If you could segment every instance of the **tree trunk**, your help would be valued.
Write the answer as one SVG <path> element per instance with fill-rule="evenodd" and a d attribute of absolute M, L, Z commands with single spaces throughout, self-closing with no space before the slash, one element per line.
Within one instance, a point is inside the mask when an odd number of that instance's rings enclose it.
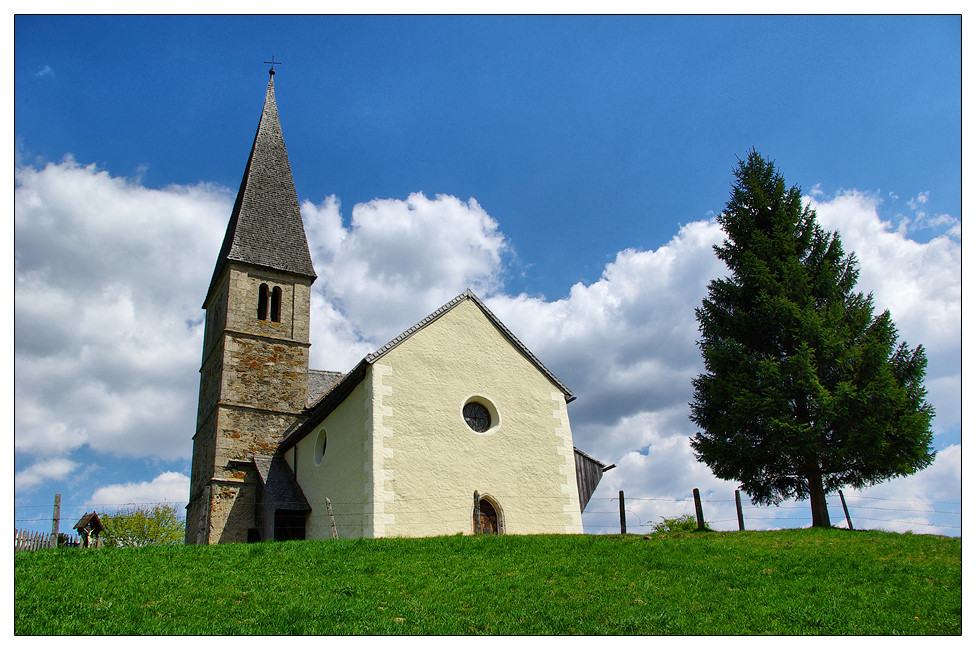
<path fill-rule="evenodd" d="M 829 528 L 831 525 L 826 500 L 826 496 L 823 486 L 822 473 L 818 463 L 815 461 L 808 464 L 808 482 L 812 515 L 812 523 L 813 527 L 822 527 Z"/>

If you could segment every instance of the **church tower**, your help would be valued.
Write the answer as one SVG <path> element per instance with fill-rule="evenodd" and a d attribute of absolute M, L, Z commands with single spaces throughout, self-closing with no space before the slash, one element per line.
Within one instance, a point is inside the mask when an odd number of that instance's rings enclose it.
<path fill-rule="evenodd" d="M 273 67 L 261 118 L 204 304 L 206 314 L 197 423 L 193 444 L 190 497 L 187 508 L 186 543 L 244 542 L 254 535 L 259 479 L 253 457 L 272 455 L 286 429 L 301 419 L 308 397 L 310 293 L 315 277 L 275 103 Z"/>

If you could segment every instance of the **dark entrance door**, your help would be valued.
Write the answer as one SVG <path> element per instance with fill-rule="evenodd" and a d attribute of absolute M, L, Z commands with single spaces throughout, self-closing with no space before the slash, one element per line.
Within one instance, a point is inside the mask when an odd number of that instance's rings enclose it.
<path fill-rule="evenodd" d="M 274 539 L 279 541 L 290 540 L 305 540 L 305 523 L 306 515 L 305 511 L 276 510 L 274 517 Z"/>
<path fill-rule="evenodd" d="M 492 504 L 488 500 L 482 499 L 479 502 L 479 506 L 481 521 L 481 529 L 484 534 L 498 534 L 498 527 L 497 514 Z"/>

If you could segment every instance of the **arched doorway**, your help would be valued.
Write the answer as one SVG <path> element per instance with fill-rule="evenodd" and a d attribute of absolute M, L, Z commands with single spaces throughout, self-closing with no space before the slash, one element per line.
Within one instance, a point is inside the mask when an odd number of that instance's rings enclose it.
<path fill-rule="evenodd" d="M 483 534 L 500 534 L 501 530 L 498 512 L 496 505 L 493 501 L 485 497 L 481 497 L 478 502 L 478 510 L 473 516 L 480 518 L 480 529 Z M 478 532 L 478 522 L 474 520 L 474 530 Z"/>

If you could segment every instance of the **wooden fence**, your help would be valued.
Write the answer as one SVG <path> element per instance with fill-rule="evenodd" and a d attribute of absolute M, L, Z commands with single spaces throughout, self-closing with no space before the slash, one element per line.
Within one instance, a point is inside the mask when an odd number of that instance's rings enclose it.
<path fill-rule="evenodd" d="M 14 540 L 14 550 L 19 551 L 23 550 L 32 551 L 40 549 L 54 548 L 60 545 L 62 547 L 80 547 L 79 537 L 60 534 L 44 533 L 15 529 Z"/>

